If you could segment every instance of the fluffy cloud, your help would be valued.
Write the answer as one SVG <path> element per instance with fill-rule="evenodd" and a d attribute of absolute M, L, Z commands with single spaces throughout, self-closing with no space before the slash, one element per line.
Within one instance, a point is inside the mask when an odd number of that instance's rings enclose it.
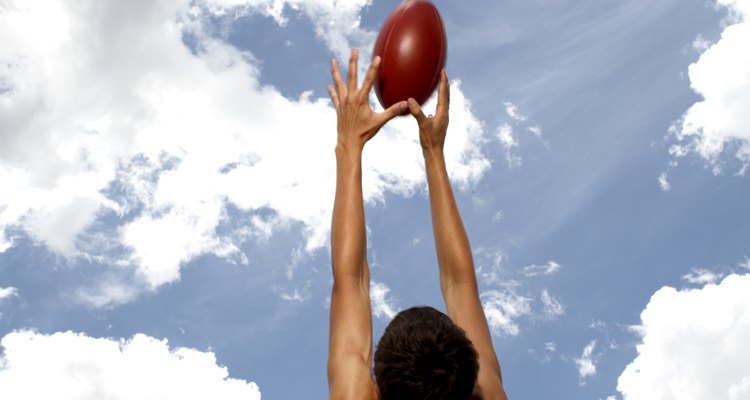
<path fill-rule="evenodd" d="M 487 289 L 481 291 L 480 298 L 489 326 L 493 335 L 500 336 L 506 335 L 515 336 L 521 332 L 521 321 L 525 319 L 540 320 L 554 320 L 565 312 L 564 305 L 545 289 L 539 291 L 527 289 L 526 281 L 530 278 L 538 276 L 548 276 L 554 274 L 562 268 L 560 264 L 554 261 L 550 261 L 542 265 L 531 265 L 518 269 L 512 269 L 502 265 L 507 262 L 507 255 L 500 249 L 488 249 L 480 247 L 476 249 L 475 257 L 477 262 L 476 273 L 481 287 L 486 285 Z"/>
<path fill-rule="evenodd" d="M 686 281 L 693 284 L 698 284 L 703 285 L 709 283 L 715 283 L 723 277 L 723 274 L 714 272 L 703 268 L 693 268 L 690 272 L 681 278 Z"/>
<path fill-rule="evenodd" d="M 642 334 L 642 341 L 637 347 L 638 355 L 625 369 L 619 377 L 617 388 L 625 399 L 649 399 L 658 400 L 690 398 L 699 399 L 743 399 L 750 395 L 748 382 L 750 378 L 750 348 L 747 344 L 750 331 L 750 275 L 731 274 L 718 284 L 709 284 L 699 289 L 677 291 L 670 287 L 664 287 L 655 293 L 641 315 L 641 326 L 636 330 Z"/>
<path fill-rule="evenodd" d="M 162 341 L 140 334 L 128 340 L 116 340 L 90 337 L 69 332 L 46 335 L 25 331 L 9 333 L 0 342 L 4 350 L 0 358 L 0 398 L 21 400 L 30 399 L 68 399 L 131 400 L 152 398 L 167 399 L 204 399 L 211 398 L 251 400 L 261 398 L 260 391 L 255 383 L 229 378 L 227 368 L 217 365 L 214 353 L 185 348 L 170 349 L 166 341 Z"/>
<path fill-rule="evenodd" d="M 521 332 L 520 321 L 524 318 L 540 318 L 546 320 L 554 320 L 565 313 L 565 307 L 545 289 L 539 295 L 539 303 L 533 299 L 535 298 L 519 293 L 516 282 L 511 282 L 492 289 L 484 291 L 480 294 L 480 298 L 488 324 L 493 334 L 497 336 L 507 335 L 516 336 Z"/>
<path fill-rule="evenodd" d="M 509 101 L 504 101 L 503 104 L 504 104 L 506 113 L 512 118 L 517 121 L 526 121 L 528 118 L 524 115 L 520 113 L 517 106 L 513 103 Z"/>
<path fill-rule="evenodd" d="M 520 334 L 520 328 L 516 319 L 530 314 L 532 310 L 531 306 L 532 300 L 519 294 L 515 290 L 509 289 L 506 290 L 489 290 L 481 294 L 481 302 L 491 331 L 497 335 L 504 334 L 514 336 Z"/>
<path fill-rule="evenodd" d="M 181 266 L 200 255 L 214 254 L 236 264 L 248 262 L 239 245 L 248 238 L 269 236 L 284 226 L 301 226 L 307 252 L 326 245 L 334 181 L 335 114 L 327 99 L 303 93 L 296 99 L 285 98 L 275 88 L 261 84 L 255 56 L 235 48 L 204 26 L 205 20 L 225 18 L 227 25 L 244 12 L 262 12 L 284 25 L 286 7 L 304 12 L 314 22 L 316 31 L 334 53 L 343 56 L 350 46 L 370 42 L 373 36 L 359 26 L 359 15 L 369 1 L 298 1 L 173 0 L 114 3 L 91 0 L 74 2 L 34 0 L 5 2 L 0 13 L 0 135 L 3 145 L 0 149 L 0 252 L 11 247 L 23 235 L 65 257 L 83 257 L 135 270 L 148 289 L 179 279 Z M 364 192 L 368 202 L 382 200 L 387 192 L 409 195 L 424 182 L 415 124 L 410 118 L 399 118 L 384 129 L 366 150 Z M 457 81 L 452 82 L 451 130 L 445 152 L 450 172 L 458 186 L 474 183 L 490 165 L 479 149 L 485 135 Z M 122 288 L 112 300 L 97 288 L 78 293 L 96 306 L 128 301 L 134 293 Z M 183 41 L 185 35 L 195 39 L 191 50 Z"/>
<path fill-rule="evenodd" d="M 542 138 L 542 130 L 541 126 L 530 121 L 528 117 L 520 112 L 517 106 L 513 103 L 509 101 L 503 101 L 505 111 L 510 120 L 500 125 L 495 132 L 495 137 L 501 144 L 508 166 L 512 168 L 519 168 L 522 164 L 522 158 L 519 152 L 521 146 L 519 140 L 520 132 L 528 131 L 533 134 L 536 139 L 542 142 L 545 146 L 549 146 Z"/>
<path fill-rule="evenodd" d="M 387 294 L 391 291 L 384 283 L 371 282 L 370 287 L 370 293 L 372 313 L 376 318 L 379 318 L 385 321 L 389 321 L 401 311 L 397 306 L 395 300 Z"/>
<path fill-rule="evenodd" d="M 540 296 L 543 306 L 543 313 L 546 318 L 551 319 L 557 318 L 559 316 L 563 315 L 565 311 L 563 306 L 558 300 L 551 296 L 546 289 L 542 291 Z"/>
<path fill-rule="evenodd" d="M 574 362 L 578 370 L 579 378 L 579 384 L 583 385 L 588 377 L 594 376 L 597 372 L 596 365 L 596 357 L 594 352 L 597 342 L 596 340 L 592 340 L 589 344 L 586 345 L 582 351 L 581 357 L 573 359 Z"/>
<path fill-rule="evenodd" d="M 286 7 L 302 12 L 307 15 L 314 24 L 316 33 L 340 58 L 346 58 L 351 47 L 370 48 L 375 37 L 375 32 L 368 31 L 361 28 L 360 23 L 361 11 L 372 3 L 372 0 L 205 0 L 204 4 L 215 14 L 222 15 L 227 14 L 240 15 L 245 12 L 260 12 L 273 18 L 281 26 L 288 24 L 288 18 L 284 12 Z"/>
<path fill-rule="evenodd" d="M 658 178 L 658 182 L 661 190 L 666 192 L 671 190 L 671 185 L 669 181 L 669 179 L 668 172 L 664 171 L 666 172 L 662 172 Z"/>
<path fill-rule="evenodd" d="M 719 41 L 706 49 L 697 62 L 690 66 L 689 75 L 692 88 L 704 99 L 692 105 L 678 122 L 670 129 L 680 141 L 669 150 L 674 155 L 678 157 L 691 153 L 697 153 L 712 165 L 715 173 L 722 171 L 722 155 L 730 152 L 745 165 L 739 171 L 744 174 L 750 159 L 750 121 L 745 114 L 750 107 L 750 52 L 746 51 L 750 43 L 750 0 L 717 0 L 718 5 L 728 8 L 730 15 L 729 24 L 724 30 Z"/>
<path fill-rule="evenodd" d="M 506 161 L 510 167 L 520 167 L 522 162 L 521 157 L 515 153 L 515 150 L 518 146 L 518 142 L 514 136 L 513 128 L 509 124 L 505 123 L 498 128 L 496 135 L 502 146 L 505 153 Z"/>
<path fill-rule="evenodd" d="M 0 287 L 0 301 L 1 301 L 7 298 L 13 297 L 18 295 L 18 292 L 16 288 L 12 287 L 6 287 L 4 288 Z"/>
<path fill-rule="evenodd" d="M 550 260 L 546 264 L 538 265 L 534 264 L 527 266 L 523 268 L 523 274 L 528 277 L 531 277 L 541 275 L 551 275 L 559 271 L 562 267 L 560 264 L 554 261 Z"/>

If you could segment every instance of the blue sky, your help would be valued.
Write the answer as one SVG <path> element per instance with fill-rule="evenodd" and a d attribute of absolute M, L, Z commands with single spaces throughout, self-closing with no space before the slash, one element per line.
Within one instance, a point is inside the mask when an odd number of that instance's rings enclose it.
<path fill-rule="evenodd" d="M 328 239 L 333 194 L 335 114 L 327 99 L 328 61 L 358 46 L 367 61 L 378 29 L 398 1 L 250 0 L 74 1 L 0 0 L 0 398 L 122 399 L 161 398 L 325 399 L 328 307 L 331 284 Z M 517 1 L 471 1 L 434 1 L 445 22 L 449 43 L 447 67 L 452 93 L 447 161 L 475 257 L 482 299 L 511 399 L 745 399 L 750 397 L 750 300 L 750 189 L 746 177 L 750 150 L 750 4 L 747 0 Z M 366 148 L 364 181 L 376 341 L 393 313 L 420 303 L 442 308 L 423 171 L 414 120 L 401 118 L 390 122 Z"/>

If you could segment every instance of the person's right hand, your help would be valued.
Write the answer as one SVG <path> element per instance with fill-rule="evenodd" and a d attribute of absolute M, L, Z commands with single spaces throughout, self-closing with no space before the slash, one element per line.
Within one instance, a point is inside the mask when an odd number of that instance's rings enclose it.
<path fill-rule="evenodd" d="M 435 115 L 426 116 L 417 102 L 412 97 L 408 101 L 409 110 L 418 122 L 420 142 L 425 155 L 435 151 L 442 152 L 447 132 L 447 128 L 449 120 L 449 88 L 447 76 L 444 68 L 441 72 L 441 80 L 438 91 L 438 96 L 437 107 Z"/>

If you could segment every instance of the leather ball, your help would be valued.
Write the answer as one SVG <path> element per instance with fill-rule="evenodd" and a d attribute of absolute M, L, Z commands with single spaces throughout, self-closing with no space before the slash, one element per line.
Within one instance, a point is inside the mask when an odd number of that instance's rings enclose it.
<path fill-rule="evenodd" d="M 385 108 L 412 97 L 421 105 L 432 95 L 440 80 L 441 72 L 445 65 L 447 54 L 447 37 L 442 19 L 437 9 L 429 0 L 406 0 L 392 12 L 381 28 L 373 50 L 373 58 L 380 55 L 381 61 L 378 75 L 373 84 L 378 101 Z"/>

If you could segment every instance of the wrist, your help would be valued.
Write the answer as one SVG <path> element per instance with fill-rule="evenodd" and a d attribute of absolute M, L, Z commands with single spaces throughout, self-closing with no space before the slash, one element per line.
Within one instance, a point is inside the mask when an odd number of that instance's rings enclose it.
<path fill-rule="evenodd" d="M 362 148 L 355 146 L 348 146 L 341 143 L 338 143 L 335 148 L 335 152 L 336 158 L 338 163 L 345 162 L 354 162 L 358 163 L 361 162 L 362 154 Z"/>
<path fill-rule="evenodd" d="M 442 147 L 432 146 L 424 147 L 422 149 L 423 156 L 426 161 L 436 160 L 434 161 L 444 161 L 444 155 Z"/>

